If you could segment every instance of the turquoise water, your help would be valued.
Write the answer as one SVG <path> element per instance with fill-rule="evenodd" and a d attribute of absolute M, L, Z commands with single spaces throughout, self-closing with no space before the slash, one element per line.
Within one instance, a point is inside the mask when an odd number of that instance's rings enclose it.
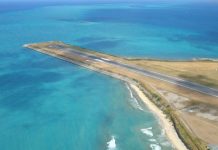
<path fill-rule="evenodd" d="M 0 112 L 1 116 L 0 123 L 0 150 L 10 150 L 14 149 L 19 150 L 42 150 L 55 149 L 59 150 L 78 149 L 107 149 L 107 142 L 111 140 L 111 136 L 115 137 L 117 145 L 117 149 L 143 149 L 153 143 L 161 143 L 162 149 L 168 149 L 170 146 L 161 132 L 158 122 L 150 112 L 146 108 L 142 111 L 138 109 L 130 96 L 129 92 L 121 81 L 115 80 L 103 75 L 95 73 L 62 61 L 38 54 L 31 54 L 30 51 L 29 55 L 36 60 L 34 65 L 29 62 L 18 70 L 14 70 L 14 73 L 8 73 L 1 77 L 1 90 L 4 94 L 1 94 Z M 140 129 L 153 127 L 154 137 L 143 134 Z M 149 142 L 149 139 L 156 139 L 158 142 Z"/>
<path fill-rule="evenodd" d="M 27 43 L 56 40 L 117 55 L 169 59 L 218 58 L 218 38 L 217 28 L 218 22 L 216 5 L 197 5 L 137 4 L 106 4 L 46 6 L 37 6 L 31 7 L 27 4 L 24 8 L 15 11 L 4 7 L 4 11 L 0 11 L 0 114 L 0 150 L 51 150 L 90 149 L 97 150 L 109 149 L 107 144 L 114 137 L 116 144 L 116 149 L 120 150 L 137 149 L 160 149 L 167 150 L 172 148 L 165 136 L 156 118 L 136 97 L 132 96 L 125 83 L 120 81 L 85 69 L 69 63 L 22 48 L 22 45 Z"/>

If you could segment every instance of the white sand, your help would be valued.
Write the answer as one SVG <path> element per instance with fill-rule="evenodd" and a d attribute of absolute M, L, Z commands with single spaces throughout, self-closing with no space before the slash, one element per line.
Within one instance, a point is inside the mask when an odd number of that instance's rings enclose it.
<path fill-rule="evenodd" d="M 175 149 L 180 150 L 188 150 L 184 144 L 178 136 L 176 131 L 171 121 L 167 119 L 165 114 L 153 103 L 149 100 L 139 88 L 135 85 L 131 84 L 131 88 L 137 93 L 140 98 L 154 114 L 159 118 L 161 123 L 160 123 L 163 128 L 164 129 L 166 134 L 168 138 L 171 142 L 173 145 Z"/>

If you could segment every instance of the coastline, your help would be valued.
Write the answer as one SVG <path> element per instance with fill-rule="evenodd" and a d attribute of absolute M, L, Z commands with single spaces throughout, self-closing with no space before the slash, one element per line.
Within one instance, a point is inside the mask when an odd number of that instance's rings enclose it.
<path fill-rule="evenodd" d="M 169 140 L 173 146 L 176 150 L 188 150 L 188 149 L 179 137 L 172 122 L 170 122 L 170 120 L 166 118 L 166 116 L 154 103 L 149 100 L 141 90 L 137 87 L 136 82 L 129 78 L 116 74 L 102 70 L 97 69 L 91 66 L 84 65 L 84 64 L 69 60 L 65 58 L 66 59 L 61 59 L 61 60 L 73 63 L 74 64 L 84 67 L 90 70 L 99 72 L 105 75 L 107 75 L 113 78 L 118 79 L 122 81 L 127 83 L 131 88 L 139 97 L 142 101 L 155 116 L 159 119 L 161 127 L 164 129 L 166 136 Z M 56 55 L 53 56 L 56 57 Z"/>
<path fill-rule="evenodd" d="M 160 123 L 164 130 L 167 136 L 167 137 L 171 142 L 174 148 L 178 150 L 188 150 L 184 143 L 182 141 L 177 134 L 177 133 L 174 127 L 172 122 L 170 122 L 170 120 L 166 118 L 166 116 L 156 105 L 151 102 L 137 86 L 133 84 L 129 83 L 130 87 L 134 90 L 139 97 L 150 110 L 153 113 L 157 116 L 160 121 Z"/>
<path fill-rule="evenodd" d="M 29 45 L 24 45 L 24 47 L 32 49 L 37 51 L 63 60 L 69 62 L 82 66 L 88 69 L 102 73 L 121 80 L 127 82 L 140 98 L 148 107 L 152 113 L 154 113 L 159 120 L 161 125 L 165 132 L 167 137 L 175 149 L 180 150 L 194 149 L 198 148 L 204 150 L 206 146 L 197 140 L 191 134 L 187 133 L 187 129 L 182 125 L 180 123 L 179 118 L 170 113 L 171 109 L 168 109 L 168 106 L 166 105 L 164 110 L 160 109 L 159 106 L 161 107 L 166 103 L 160 102 L 156 105 L 152 100 L 154 97 L 159 99 L 158 95 L 147 89 L 143 86 L 141 90 L 138 86 L 141 82 L 143 83 L 146 79 L 139 76 L 135 73 L 121 68 L 117 68 L 112 65 L 108 63 L 102 64 L 102 61 L 97 61 L 100 59 L 95 59 L 95 55 L 105 58 L 114 60 L 109 56 L 105 56 L 101 54 L 89 52 L 88 50 L 79 49 L 77 50 L 82 52 L 87 53 L 93 56 L 94 58 L 93 60 L 88 58 L 80 57 L 76 57 L 72 54 L 62 51 L 58 49 L 48 48 L 46 46 L 47 43 L 42 43 L 41 48 L 37 43 L 36 47 Z M 166 118 L 165 111 L 173 118 L 172 123 L 170 119 Z M 149 94 L 144 93 L 144 88 L 147 90 Z M 75 55 L 78 56 L 77 52 Z"/>
<path fill-rule="evenodd" d="M 158 119 L 160 122 L 161 127 L 164 129 L 166 136 L 169 140 L 173 146 L 176 150 L 188 150 L 188 149 L 178 135 L 174 125 L 173 124 L 170 120 L 166 118 L 166 116 L 163 112 L 163 111 L 158 108 L 152 101 L 147 98 L 147 97 L 140 89 L 137 85 L 137 82 L 133 81 L 133 80 L 123 76 L 102 70 L 97 69 L 93 67 L 84 65 L 83 64 L 71 61 L 71 62 L 80 66 L 82 66 L 93 71 L 96 71 L 101 73 L 105 75 L 107 75 L 125 82 L 129 85 L 134 92 L 138 95 L 141 100 L 148 108 Z M 67 60 L 62 59 L 65 61 Z"/>

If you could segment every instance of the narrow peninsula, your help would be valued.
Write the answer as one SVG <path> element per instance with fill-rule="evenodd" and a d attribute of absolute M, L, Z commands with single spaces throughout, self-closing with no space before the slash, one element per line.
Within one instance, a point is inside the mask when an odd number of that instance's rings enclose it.
<path fill-rule="evenodd" d="M 214 145 L 218 145 L 218 88 L 218 62 L 216 61 L 205 60 L 183 61 L 169 61 L 151 60 L 131 58 L 120 57 L 107 54 L 101 53 L 83 48 L 62 43 L 63 42 L 55 42 L 51 42 L 28 44 L 24 45 L 24 47 L 35 50 L 39 52 L 53 56 L 64 60 L 111 76 L 123 80 L 129 84 L 132 89 L 136 92 L 141 99 L 148 107 L 160 120 L 161 124 L 166 132 L 166 134 L 176 149 L 181 150 L 189 149 L 204 150 Z"/>

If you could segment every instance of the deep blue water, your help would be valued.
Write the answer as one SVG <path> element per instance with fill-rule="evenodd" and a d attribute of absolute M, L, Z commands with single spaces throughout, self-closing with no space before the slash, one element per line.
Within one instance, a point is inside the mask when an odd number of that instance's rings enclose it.
<path fill-rule="evenodd" d="M 166 150 L 172 149 L 164 134 L 157 120 L 151 112 L 131 95 L 129 90 L 123 82 L 85 69 L 69 63 L 23 48 L 22 45 L 27 43 L 56 40 L 116 55 L 168 59 L 218 58 L 218 10 L 216 4 L 174 4 L 140 3 L 136 4 L 126 3 L 124 4 L 58 5 L 48 6 L 48 4 L 32 5 L 0 5 L 0 105 L 0 150 L 43 150 L 94 149 L 107 149 L 107 143 L 114 135 L 118 150 L 139 149 L 151 149 L 152 145 Z M 145 134 L 140 129 L 147 129 L 149 133 Z M 153 136 L 149 135 L 152 131 Z"/>

